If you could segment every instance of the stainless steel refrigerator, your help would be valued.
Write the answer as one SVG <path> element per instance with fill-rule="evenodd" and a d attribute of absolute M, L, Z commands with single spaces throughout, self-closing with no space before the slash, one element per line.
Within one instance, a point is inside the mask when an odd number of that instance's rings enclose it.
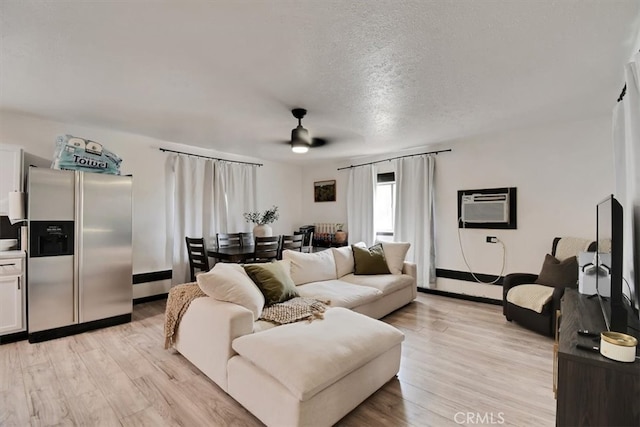
<path fill-rule="evenodd" d="M 27 305 L 29 342 L 35 342 L 130 321 L 132 309 L 132 177 L 47 169 L 30 167 L 28 175 L 28 211 L 29 229 Z"/>

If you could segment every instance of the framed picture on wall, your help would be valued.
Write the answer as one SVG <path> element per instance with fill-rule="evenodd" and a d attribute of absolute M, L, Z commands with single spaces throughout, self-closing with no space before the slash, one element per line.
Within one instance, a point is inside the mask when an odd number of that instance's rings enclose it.
<path fill-rule="evenodd" d="M 336 180 L 327 180 L 325 181 L 318 181 L 314 182 L 314 202 L 336 202 Z"/>

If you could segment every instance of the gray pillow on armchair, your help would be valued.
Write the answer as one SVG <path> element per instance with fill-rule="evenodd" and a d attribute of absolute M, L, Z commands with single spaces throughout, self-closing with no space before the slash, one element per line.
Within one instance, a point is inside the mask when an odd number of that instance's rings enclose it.
<path fill-rule="evenodd" d="M 577 258 L 574 256 L 568 258 L 562 261 L 560 261 L 550 254 L 547 254 L 543 263 L 542 269 L 534 283 L 544 285 L 555 287 L 575 287 L 578 280 L 578 265 Z"/>

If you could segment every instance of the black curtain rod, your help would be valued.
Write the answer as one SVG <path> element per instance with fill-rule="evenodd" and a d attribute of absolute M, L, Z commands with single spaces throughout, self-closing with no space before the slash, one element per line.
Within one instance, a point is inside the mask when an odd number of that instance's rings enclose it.
<path fill-rule="evenodd" d="M 622 89 L 621 93 L 618 98 L 617 101 L 618 102 L 622 101 L 626 93 L 626 84 L 625 84 Z"/>
<path fill-rule="evenodd" d="M 264 164 L 256 163 L 239 161 L 223 159 L 221 158 L 217 158 L 206 156 L 189 153 L 161 148 L 159 148 L 160 151 L 165 152 L 170 152 L 174 153 L 187 155 L 196 157 L 222 161 L 232 163 L 244 164 L 253 165 L 260 167 Z"/>
<path fill-rule="evenodd" d="M 626 93 L 627 86 L 626 83 L 625 83 L 619 96 L 617 100 L 617 102 L 621 102 L 623 99 Z M 639 51 L 640 53 L 640 50 Z"/>
<path fill-rule="evenodd" d="M 362 166 L 374 164 L 397 159 L 418 156 L 425 155 L 442 153 L 443 152 L 450 152 L 453 150 L 449 149 L 445 149 L 447 150 L 440 150 L 422 153 L 400 156 L 382 160 L 366 163 L 339 168 L 337 169 L 338 171 Z"/>

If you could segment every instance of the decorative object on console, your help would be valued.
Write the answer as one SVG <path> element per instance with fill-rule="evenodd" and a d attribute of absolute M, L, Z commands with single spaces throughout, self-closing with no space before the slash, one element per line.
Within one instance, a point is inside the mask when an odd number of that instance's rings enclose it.
<path fill-rule="evenodd" d="M 636 348 L 638 342 L 635 337 L 623 333 L 615 332 L 605 331 L 601 333 L 600 348 L 600 353 L 607 358 L 618 361 L 631 363 L 635 362 Z"/>
<path fill-rule="evenodd" d="M 338 247 L 347 245 L 347 233 L 343 231 L 339 231 L 338 228 L 342 229 L 343 224 L 337 223 L 314 223 L 314 231 L 312 245 L 319 247 Z"/>
<path fill-rule="evenodd" d="M 247 212 L 243 214 L 245 221 L 256 224 L 253 230 L 254 236 L 259 237 L 269 237 L 273 235 L 272 229 L 269 225 L 279 219 L 278 207 L 274 205 L 272 208 L 268 209 L 261 213 L 256 211 L 252 212 Z"/>
<path fill-rule="evenodd" d="M 347 233 L 343 230 L 344 224 L 339 223 L 337 224 L 336 225 L 336 229 L 334 237 L 335 242 L 341 244 L 346 242 L 347 240 Z"/>

